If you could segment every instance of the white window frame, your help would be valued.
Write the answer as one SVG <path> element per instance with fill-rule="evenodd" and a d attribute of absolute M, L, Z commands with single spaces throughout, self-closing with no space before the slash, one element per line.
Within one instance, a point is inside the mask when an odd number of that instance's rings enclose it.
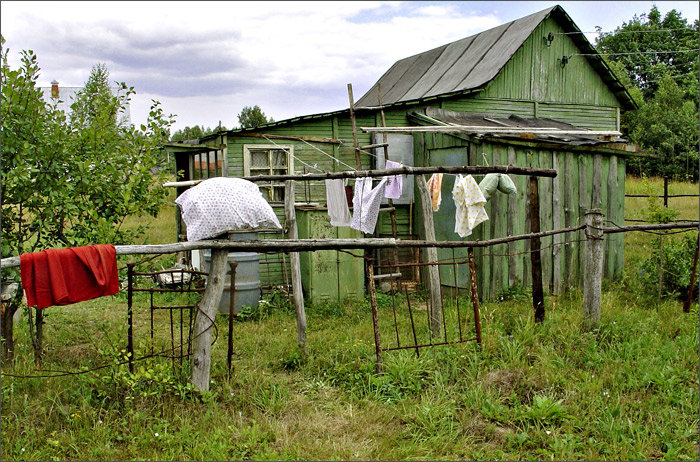
<path fill-rule="evenodd" d="M 243 147 L 243 160 L 244 176 L 251 176 L 251 150 L 263 149 L 269 151 L 274 150 L 284 150 L 287 155 L 287 159 L 286 174 L 290 174 L 294 172 L 294 157 L 293 153 L 294 149 L 293 145 L 256 144 L 245 144 Z M 269 183 L 257 183 L 261 190 L 263 191 L 267 190 L 268 197 L 274 197 L 271 193 L 271 189 L 273 188 L 282 190 L 282 197 L 284 194 L 284 182 L 273 182 Z M 273 174 L 270 155 L 268 152 L 268 174 Z M 274 201 L 270 200 L 269 202 L 281 203 L 284 201 Z"/>

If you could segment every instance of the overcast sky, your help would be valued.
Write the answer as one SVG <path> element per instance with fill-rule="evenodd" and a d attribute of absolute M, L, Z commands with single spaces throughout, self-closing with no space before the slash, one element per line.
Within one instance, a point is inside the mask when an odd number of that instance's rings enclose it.
<path fill-rule="evenodd" d="M 237 115 L 243 106 L 259 105 L 267 115 L 277 120 L 346 108 L 348 104 L 347 83 L 351 83 L 357 101 L 395 61 L 474 34 L 558 4 L 544 1 L 472 2 L 178 2 L 41 2 L 1 1 L 1 30 L 10 51 L 10 64 L 19 65 L 19 50 L 34 49 L 42 70 L 39 86 L 48 86 L 54 78 L 63 86 L 82 86 L 95 63 L 106 63 L 114 81 L 123 81 L 137 90 L 130 109 L 133 123 L 144 123 L 152 98 L 161 102 L 165 111 L 177 115 L 173 130 L 197 124 L 214 127 L 220 122 L 229 129 L 237 125 Z M 698 18 L 698 2 L 643 1 L 617 2 L 564 1 L 559 3 L 582 31 L 595 31 L 596 25 L 608 32 L 637 15 L 648 12 L 654 3 L 663 14 L 675 7 L 691 22 Z"/>

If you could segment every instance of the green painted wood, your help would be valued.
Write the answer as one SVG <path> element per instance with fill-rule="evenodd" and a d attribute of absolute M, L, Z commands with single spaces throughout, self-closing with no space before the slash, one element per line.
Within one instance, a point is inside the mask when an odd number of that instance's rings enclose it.
<path fill-rule="evenodd" d="M 508 246 L 504 244 L 493 248 L 501 256 L 497 257 L 497 265 L 496 294 L 502 293 L 509 287 L 508 280 Z M 507 225 L 508 195 L 500 192 L 497 192 L 496 197 L 499 212 L 490 218 L 495 222 L 496 226 L 493 231 L 495 237 L 503 237 L 507 236 Z M 508 151 L 506 146 L 496 145 L 494 153 L 493 165 L 507 165 L 508 161 Z"/>
<path fill-rule="evenodd" d="M 538 178 L 539 186 L 540 208 L 540 231 L 553 230 L 553 207 L 552 203 L 553 185 L 551 178 Z M 549 236 L 541 239 L 541 256 L 543 275 L 543 290 L 546 292 L 552 292 L 553 276 L 553 256 L 552 249 L 553 237 Z M 539 164 L 540 168 L 552 168 L 552 151 L 546 150 L 539 150 Z"/>
<path fill-rule="evenodd" d="M 477 269 L 478 273 L 477 281 L 479 285 L 479 290 L 480 298 L 484 300 L 491 300 L 492 292 L 492 280 L 493 260 L 490 255 L 493 251 L 493 247 L 479 249 L 481 252 L 474 252 L 477 259 Z M 493 144 L 485 143 L 476 147 L 476 165 L 492 165 L 492 152 Z M 479 233 L 477 239 L 486 240 L 492 238 L 491 228 L 488 222 L 482 224 L 476 228 L 474 234 Z"/>
<path fill-rule="evenodd" d="M 561 63 L 561 57 L 573 55 L 581 52 L 568 35 L 557 35 L 549 47 L 544 39 L 549 32 L 564 32 L 554 19 L 550 18 L 541 23 L 494 79 L 479 96 L 547 102 L 586 104 L 615 107 L 621 104 L 584 56 L 573 56 L 564 67 Z"/>
<path fill-rule="evenodd" d="M 563 202 L 564 216 L 564 227 L 570 227 L 575 226 L 579 224 L 578 189 L 579 185 L 578 176 L 578 162 L 575 154 L 570 152 L 565 152 L 565 165 L 561 174 L 564 179 L 564 198 Z M 564 236 L 564 240 L 568 242 L 564 247 L 564 260 L 563 264 L 564 276 L 564 284 L 566 288 L 578 287 L 580 274 L 579 267 L 578 251 L 579 243 L 577 242 L 578 237 L 578 233 L 571 233 Z"/>
<path fill-rule="evenodd" d="M 350 299 L 363 299 L 365 292 L 365 280 L 363 276 L 364 268 L 363 252 L 359 249 L 346 252 L 342 252 L 336 251 L 336 256 L 338 268 L 337 272 L 338 296 L 338 301 L 342 301 Z M 347 227 L 338 227 L 336 230 L 338 239 L 358 239 L 362 238 L 362 233 Z"/>
<path fill-rule="evenodd" d="M 507 196 L 507 234 L 510 236 L 518 234 L 519 212 L 518 207 L 519 199 L 522 193 L 518 183 L 518 176 L 510 176 L 516 185 L 517 192 Z M 522 284 L 521 272 L 522 261 L 522 257 L 516 254 L 521 250 L 518 241 L 508 243 L 508 286 L 511 287 Z M 517 162 L 516 157 L 517 155 L 514 147 L 508 145 L 507 150 L 507 157 L 508 165 L 516 166 Z"/>
<path fill-rule="evenodd" d="M 519 179 L 518 190 L 522 193 L 521 208 L 521 223 L 523 223 L 522 230 L 524 234 L 531 233 L 529 203 L 529 177 L 520 174 Z M 523 255 L 522 278 L 524 288 L 529 288 L 531 284 L 531 277 L 530 248 L 531 248 L 529 239 L 521 241 Z M 531 150 L 521 150 L 518 159 L 518 166 L 529 167 L 537 166 L 537 162 L 532 163 L 534 158 Z"/>
<path fill-rule="evenodd" d="M 609 157 L 600 156 L 601 162 L 601 176 L 600 180 L 601 184 L 601 209 L 603 210 L 604 220 L 604 226 L 608 226 L 609 215 L 608 188 Z M 611 252 L 609 236 L 604 236 L 604 252 L 603 275 L 604 278 L 609 278 L 609 263 Z"/>
<path fill-rule="evenodd" d="M 565 158 L 563 153 L 554 151 L 552 154 L 552 168 L 558 172 L 558 176 L 551 180 L 552 186 L 552 225 L 553 229 L 562 229 L 564 210 L 563 202 L 564 198 L 562 178 L 566 178 L 564 170 L 565 164 Z M 553 244 L 552 251 L 552 293 L 556 295 L 561 294 L 564 286 L 563 279 L 563 270 L 562 265 L 564 249 L 562 244 L 564 240 L 565 236 L 560 234 L 553 236 L 552 240 Z"/>
<path fill-rule="evenodd" d="M 618 209 L 617 222 L 620 226 L 624 226 L 625 206 L 625 197 L 626 165 L 626 161 L 624 157 L 618 157 L 618 182 L 617 199 Z M 624 275 L 624 246 L 625 233 L 617 233 L 617 238 L 616 245 L 617 249 L 616 258 L 616 277 L 622 279 Z"/>

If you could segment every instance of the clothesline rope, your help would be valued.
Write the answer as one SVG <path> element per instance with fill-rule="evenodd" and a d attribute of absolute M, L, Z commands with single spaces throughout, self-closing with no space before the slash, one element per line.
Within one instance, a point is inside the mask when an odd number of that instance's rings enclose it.
<path fill-rule="evenodd" d="M 321 173 L 329 173 L 325 171 L 320 169 L 315 165 L 311 165 L 305 162 L 297 157 L 287 148 L 280 145 L 276 143 L 265 135 L 262 135 L 265 139 L 274 145 L 281 149 L 289 155 L 296 160 L 297 160 L 304 165 Z"/>
<path fill-rule="evenodd" d="M 302 139 L 301 141 L 320 152 L 330 158 L 335 162 L 337 162 L 349 168 L 354 171 L 356 171 L 356 169 L 346 163 L 335 157 L 327 153 L 326 152 Z"/>

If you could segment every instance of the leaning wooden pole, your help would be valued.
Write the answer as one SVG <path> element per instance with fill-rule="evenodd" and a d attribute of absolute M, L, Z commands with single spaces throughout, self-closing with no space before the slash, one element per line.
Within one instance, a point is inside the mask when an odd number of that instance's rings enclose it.
<path fill-rule="evenodd" d="M 290 252 L 290 261 L 293 298 L 296 316 L 298 336 L 298 344 L 302 353 L 306 355 L 306 329 L 307 325 L 305 311 L 302 286 L 299 252 Z M 285 216 L 289 239 L 298 239 L 298 230 L 296 220 L 296 214 L 294 205 L 295 197 L 295 184 L 293 180 L 287 180 L 285 183 Z"/>
<path fill-rule="evenodd" d="M 696 247 L 692 265 L 692 270 L 690 283 L 688 292 L 688 296 L 683 305 L 683 312 L 688 313 L 690 312 L 690 307 L 692 303 L 694 290 L 695 286 L 697 273 L 698 265 L 700 254 L 700 234 L 696 240 Z"/>
<path fill-rule="evenodd" d="M 541 246 L 539 237 L 533 237 L 530 242 L 531 250 L 532 302 L 533 300 L 534 316 L 535 322 L 543 322 L 545 318 L 545 311 L 542 276 L 541 252 L 540 248 Z M 539 233 L 540 229 L 538 178 L 531 176 L 529 180 L 530 225 L 532 233 Z"/>
<path fill-rule="evenodd" d="M 427 269 L 428 273 L 428 281 L 432 309 L 431 318 L 431 330 L 434 337 L 440 337 L 442 318 L 442 303 L 439 270 L 436 265 L 428 265 Z M 423 175 L 419 175 L 415 178 L 421 198 L 421 202 L 425 239 L 429 241 L 435 241 L 435 233 L 431 198 L 429 188 Z M 426 262 L 438 262 L 437 247 L 427 247 L 424 253 Z"/>
<path fill-rule="evenodd" d="M 603 235 L 603 215 L 601 209 L 590 209 L 585 213 L 586 227 L 585 233 L 586 237 L 586 249 L 584 267 L 583 310 L 583 317 L 584 329 L 589 330 L 597 328 L 599 324 L 601 312 L 602 285 L 603 263 L 603 250 L 604 246 Z"/>
<path fill-rule="evenodd" d="M 368 290 L 370 298 L 370 303 L 372 314 L 374 337 L 375 342 L 376 366 L 377 373 L 381 374 L 383 370 L 382 350 L 378 316 L 378 309 L 376 297 L 376 289 L 373 275 L 375 274 L 371 257 L 369 257 L 366 263 L 366 274 L 368 282 Z"/>
<path fill-rule="evenodd" d="M 193 350 L 191 362 L 191 382 L 202 392 L 209 390 L 211 362 L 211 337 L 219 304 L 223 291 L 226 278 L 226 266 L 228 250 L 212 249 L 210 270 L 205 291 L 196 311 L 193 332 Z"/>

